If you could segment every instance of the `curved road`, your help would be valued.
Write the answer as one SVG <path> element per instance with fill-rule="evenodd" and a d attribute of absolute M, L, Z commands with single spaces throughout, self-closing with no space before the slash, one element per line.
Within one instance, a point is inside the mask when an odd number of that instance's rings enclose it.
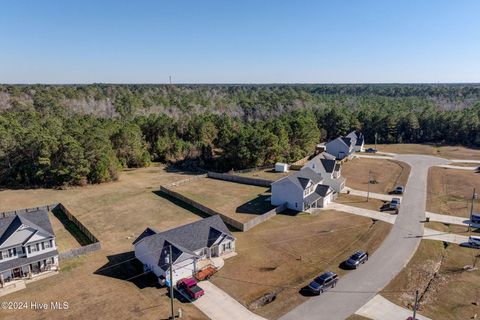
<path fill-rule="evenodd" d="M 428 170 L 431 166 L 449 164 L 449 160 L 431 156 L 413 155 L 395 155 L 393 159 L 405 162 L 411 166 L 411 170 L 402 202 L 399 214 L 391 231 L 382 244 L 371 256 L 367 264 L 357 270 L 350 272 L 341 279 L 336 287 L 320 296 L 311 298 L 282 317 L 283 320 L 298 319 L 312 319 L 341 320 L 345 319 L 354 313 L 371 299 L 389 283 L 404 267 L 414 254 L 421 240 L 423 233 L 423 223 L 421 223 L 425 218 L 426 196 L 426 187 Z"/>

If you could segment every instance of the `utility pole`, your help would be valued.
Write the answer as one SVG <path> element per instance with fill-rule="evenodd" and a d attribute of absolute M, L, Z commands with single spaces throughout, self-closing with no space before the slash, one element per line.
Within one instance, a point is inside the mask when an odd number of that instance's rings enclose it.
<path fill-rule="evenodd" d="M 370 186 L 371 176 L 371 172 L 369 169 L 368 180 L 367 195 L 367 203 L 369 200 Z"/>
<path fill-rule="evenodd" d="M 475 188 L 473 188 L 473 191 L 471 203 L 470 218 L 470 220 L 468 226 L 468 231 L 470 231 L 471 223 L 472 218 L 474 210 L 474 202 L 476 198 L 477 200 L 477 196 Z"/>
<path fill-rule="evenodd" d="M 377 133 L 375 133 L 375 151 L 377 148 Z"/>
<path fill-rule="evenodd" d="M 172 83 L 171 74 L 169 77 L 169 83 L 171 86 Z"/>
<path fill-rule="evenodd" d="M 173 320 L 175 319 L 174 308 L 174 297 L 173 278 L 173 260 L 172 247 L 170 244 L 169 249 L 168 259 L 169 267 L 170 289 L 171 315 L 171 319 Z"/>
<path fill-rule="evenodd" d="M 419 292 L 420 291 L 416 290 L 415 302 L 413 312 L 413 320 L 416 320 L 416 315 L 418 304 L 418 298 Z"/>

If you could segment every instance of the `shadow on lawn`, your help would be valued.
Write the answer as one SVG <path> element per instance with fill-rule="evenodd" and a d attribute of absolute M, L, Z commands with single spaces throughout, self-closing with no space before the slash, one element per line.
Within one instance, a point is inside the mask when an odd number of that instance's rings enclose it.
<path fill-rule="evenodd" d="M 275 207 L 270 204 L 270 195 L 266 195 L 260 194 L 255 198 L 237 207 L 235 212 L 237 213 L 256 214 L 262 214 L 274 208 Z"/>
<path fill-rule="evenodd" d="M 107 263 L 94 272 L 94 274 L 113 278 L 131 282 L 137 286 L 140 289 L 151 287 L 160 288 L 157 278 L 153 273 L 144 274 L 142 263 L 136 259 L 133 251 L 107 256 L 109 262 Z"/>

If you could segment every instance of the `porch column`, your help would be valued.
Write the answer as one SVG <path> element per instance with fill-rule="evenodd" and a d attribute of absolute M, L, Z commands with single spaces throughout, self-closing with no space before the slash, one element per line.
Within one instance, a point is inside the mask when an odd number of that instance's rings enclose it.
<path fill-rule="evenodd" d="M 0 287 L 3 287 L 4 285 L 4 280 L 3 273 L 0 273 Z"/>

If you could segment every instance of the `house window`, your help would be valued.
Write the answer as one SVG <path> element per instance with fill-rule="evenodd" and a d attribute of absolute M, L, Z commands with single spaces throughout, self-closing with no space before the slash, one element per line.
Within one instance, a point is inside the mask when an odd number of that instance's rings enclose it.
<path fill-rule="evenodd" d="M 45 244 L 43 241 L 41 244 L 42 246 L 42 250 L 45 250 Z"/>
<path fill-rule="evenodd" d="M 49 242 L 45 242 L 44 245 L 44 249 L 47 248 L 51 248 L 51 239 Z"/>
<path fill-rule="evenodd" d="M 223 245 L 223 249 L 222 251 L 230 250 L 231 248 L 231 242 L 229 242 L 224 244 Z"/>
<path fill-rule="evenodd" d="M 36 247 L 37 251 L 40 251 L 40 244 L 38 243 L 36 243 Z"/>
<path fill-rule="evenodd" d="M 3 251 L 0 251 L 0 260 L 3 260 Z"/>
<path fill-rule="evenodd" d="M 39 251 L 37 246 L 38 244 L 36 245 L 32 245 L 28 247 L 29 251 L 29 253 L 31 253 Z"/>
<path fill-rule="evenodd" d="M 297 208 L 298 207 L 298 203 L 296 201 L 295 203 L 295 208 Z"/>
<path fill-rule="evenodd" d="M 50 240 L 49 243 L 50 243 L 50 247 L 53 247 L 53 240 Z"/>

